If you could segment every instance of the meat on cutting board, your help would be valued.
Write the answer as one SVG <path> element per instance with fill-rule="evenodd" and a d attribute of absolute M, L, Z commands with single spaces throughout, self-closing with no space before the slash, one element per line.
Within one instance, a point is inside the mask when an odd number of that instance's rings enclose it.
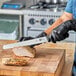
<path fill-rule="evenodd" d="M 16 47 L 11 50 L 13 51 L 15 55 L 20 56 L 33 57 L 35 57 L 36 51 L 35 49 L 30 47 L 31 46 L 25 46 L 21 47 Z"/>

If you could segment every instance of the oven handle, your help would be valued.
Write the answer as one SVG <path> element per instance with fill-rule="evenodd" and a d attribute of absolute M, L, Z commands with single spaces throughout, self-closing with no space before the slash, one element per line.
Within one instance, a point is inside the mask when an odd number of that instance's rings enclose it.
<path fill-rule="evenodd" d="M 36 28 L 28 27 L 28 30 L 31 30 L 42 31 L 46 30 L 46 28 Z"/>

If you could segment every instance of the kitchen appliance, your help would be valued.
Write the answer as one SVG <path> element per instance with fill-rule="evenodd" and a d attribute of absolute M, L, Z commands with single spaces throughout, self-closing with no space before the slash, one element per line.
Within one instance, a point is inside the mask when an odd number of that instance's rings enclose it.
<path fill-rule="evenodd" d="M 25 1 L 23 0 L 10 0 L 12 1 L 8 1 L 4 2 L 1 8 L 4 9 L 21 9 L 25 7 Z"/>
<path fill-rule="evenodd" d="M 47 3 L 42 1 L 38 1 L 40 2 L 34 5 L 31 5 L 29 8 L 24 11 L 25 15 L 24 16 L 24 35 L 25 37 L 30 36 L 35 37 L 36 36 L 46 29 L 53 24 L 55 20 L 56 20 L 60 17 L 63 12 L 65 8 L 66 4 L 55 4 Z"/>

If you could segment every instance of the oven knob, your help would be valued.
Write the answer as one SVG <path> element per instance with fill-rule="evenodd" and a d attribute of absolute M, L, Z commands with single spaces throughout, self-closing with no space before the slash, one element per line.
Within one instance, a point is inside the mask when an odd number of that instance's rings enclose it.
<path fill-rule="evenodd" d="M 29 21 L 29 23 L 33 25 L 34 23 L 35 25 L 35 19 L 33 18 L 32 17 Z"/>
<path fill-rule="evenodd" d="M 44 25 L 48 22 L 47 21 L 46 19 L 41 19 L 40 23 L 42 24 L 40 25 Z"/>
<path fill-rule="evenodd" d="M 49 22 L 50 26 L 51 25 L 54 23 L 54 19 L 50 19 Z"/>

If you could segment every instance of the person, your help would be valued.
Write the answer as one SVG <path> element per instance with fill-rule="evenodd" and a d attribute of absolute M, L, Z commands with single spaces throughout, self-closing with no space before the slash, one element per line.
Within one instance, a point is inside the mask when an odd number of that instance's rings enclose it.
<path fill-rule="evenodd" d="M 75 21 L 76 17 L 76 0 L 68 0 L 68 2 L 65 9 L 63 13 L 60 17 L 60 18 L 55 21 L 52 25 L 53 26 L 51 26 L 47 29 L 42 32 L 42 33 L 37 36 L 37 37 L 48 36 L 50 35 L 48 34 L 51 34 L 51 38 L 50 38 L 52 42 L 57 43 L 55 42 L 60 41 L 68 37 L 69 35 L 68 31 L 74 30 L 75 32 L 76 30 L 76 19 Z"/>
<path fill-rule="evenodd" d="M 55 43 L 57 43 L 55 42 L 60 41 L 66 39 L 68 36 L 69 38 L 69 33 L 68 32 L 72 30 L 75 31 L 76 31 L 76 0 L 68 0 L 66 7 L 63 13 L 52 25 L 41 33 L 37 36 L 36 35 L 36 39 L 38 37 L 49 36 L 51 33 L 50 40 Z M 75 54 L 75 58 L 72 72 L 72 76 L 76 76 L 76 52 Z"/>
<path fill-rule="evenodd" d="M 72 30 L 76 32 L 76 0 L 68 0 L 68 2 L 65 9 L 63 13 L 58 20 L 55 21 L 52 25 L 53 26 L 51 26 L 47 29 L 42 32 L 42 33 L 37 36 L 38 37 L 49 36 L 47 35 L 51 34 L 51 37 L 50 38 L 52 42 L 57 43 L 55 42 L 60 41 L 66 39 L 68 36 L 69 38 L 69 33 L 68 32 Z M 74 61 L 72 69 L 72 76 L 76 76 L 76 50 L 74 56 Z"/>

